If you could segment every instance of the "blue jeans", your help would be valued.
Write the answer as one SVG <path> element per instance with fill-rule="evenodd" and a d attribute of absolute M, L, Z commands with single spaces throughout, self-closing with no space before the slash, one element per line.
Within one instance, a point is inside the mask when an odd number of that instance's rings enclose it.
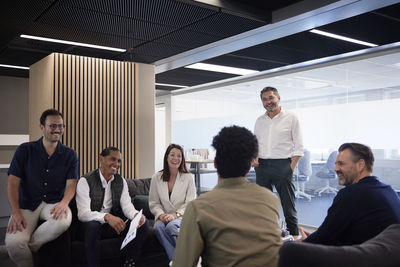
<path fill-rule="evenodd" d="M 157 237 L 162 246 L 164 247 L 170 261 L 173 259 L 174 252 L 176 244 L 177 236 L 178 233 L 180 228 L 181 223 L 181 219 L 179 218 L 172 221 L 165 225 L 162 221 L 158 220 L 156 222 L 154 226 L 154 230 Z"/>

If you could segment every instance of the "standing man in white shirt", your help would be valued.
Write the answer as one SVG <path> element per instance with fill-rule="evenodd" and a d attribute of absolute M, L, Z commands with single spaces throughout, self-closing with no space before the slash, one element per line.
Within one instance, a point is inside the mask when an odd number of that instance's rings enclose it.
<path fill-rule="evenodd" d="M 272 190 L 272 185 L 274 185 L 279 195 L 285 218 L 287 228 L 291 235 L 297 236 L 299 234 L 298 229 L 297 214 L 295 206 L 295 188 L 293 182 L 293 172 L 299 160 L 303 155 L 303 148 L 302 137 L 299 122 L 297 116 L 292 112 L 285 110 L 279 105 L 280 101 L 280 96 L 277 89 L 273 87 L 266 87 L 261 90 L 260 95 L 263 105 L 267 112 L 256 120 L 254 132 L 258 140 L 259 146 L 259 151 L 258 158 L 254 163 L 256 175 L 256 183 Z"/>
<path fill-rule="evenodd" d="M 100 267 L 100 241 L 103 239 L 121 237 L 121 243 L 129 228 L 130 223 L 138 213 L 131 201 L 128 189 L 127 182 L 117 172 L 121 164 L 121 154 L 118 148 L 112 147 L 107 147 L 100 153 L 100 168 L 86 174 L 80 178 L 77 187 L 76 200 L 78 212 L 78 218 L 83 224 L 85 248 L 87 262 L 89 267 Z M 136 238 L 129 243 L 121 252 L 125 258 L 124 266 L 134 266 L 148 233 L 148 222 L 143 214 L 139 223 Z"/>

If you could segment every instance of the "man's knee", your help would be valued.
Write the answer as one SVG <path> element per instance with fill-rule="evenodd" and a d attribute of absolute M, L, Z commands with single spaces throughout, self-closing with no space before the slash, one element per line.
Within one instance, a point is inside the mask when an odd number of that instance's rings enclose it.
<path fill-rule="evenodd" d="M 138 233 L 139 231 L 142 235 L 143 234 L 147 235 L 149 231 L 149 223 L 147 219 L 144 224 L 138 229 Z"/>
<path fill-rule="evenodd" d="M 71 224 L 72 218 L 72 216 L 70 210 L 67 214 L 67 216 L 60 219 L 56 220 L 56 223 L 59 229 L 63 232 L 67 230 Z"/>
<path fill-rule="evenodd" d="M 30 236 L 26 235 L 21 235 L 20 233 L 18 234 L 7 234 L 5 239 L 5 243 L 6 247 L 9 252 L 13 251 L 17 251 L 21 249 L 27 248 L 30 240 Z"/>
<path fill-rule="evenodd" d="M 91 221 L 87 222 L 84 222 L 82 223 L 83 231 L 85 237 L 92 237 L 90 238 L 97 236 L 100 238 L 101 233 L 100 232 L 102 225 L 100 222 L 96 221 Z"/>

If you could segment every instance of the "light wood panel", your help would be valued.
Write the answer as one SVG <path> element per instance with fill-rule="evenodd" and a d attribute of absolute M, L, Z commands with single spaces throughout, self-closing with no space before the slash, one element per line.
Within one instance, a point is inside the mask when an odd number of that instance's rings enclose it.
<path fill-rule="evenodd" d="M 98 160 L 100 151 L 108 146 L 118 147 L 122 153 L 121 175 L 127 178 L 135 178 L 135 172 L 135 100 L 136 88 L 135 81 L 136 63 L 114 61 L 78 56 L 54 53 L 54 66 L 53 107 L 63 113 L 66 126 L 65 132 L 62 140 L 64 144 L 76 150 L 80 160 L 80 175 L 90 171 L 98 167 Z"/>

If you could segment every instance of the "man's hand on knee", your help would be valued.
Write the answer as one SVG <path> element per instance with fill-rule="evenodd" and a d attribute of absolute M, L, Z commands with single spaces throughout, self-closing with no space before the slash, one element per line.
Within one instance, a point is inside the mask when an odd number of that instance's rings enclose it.
<path fill-rule="evenodd" d="M 104 217 L 104 220 L 115 230 L 117 234 L 119 234 L 125 229 L 126 225 L 124 221 L 120 218 L 116 216 L 114 216 L 110 214 L 106 214 Z"/>
<path fill-rule="evenodd" d="M 11 233 L 14 234 L 18 231 L 22 231 L 21 232 L 26 228 L 27 224 L 26 220 L 25 219 L 21 213 L 15 213 L 14 215 L 13 213 L 7 229 L 7 233 Z"/>
<path fill-rule="evenodd" d="M 54 219 L 56 220 L 61 219 L 65 217 L 66 219 L 68 212 L 68 208 L 69 210 L 68 204 L 62 201 L 61 201 L 50 210 L 50 214 L 52 214 Z"/>

